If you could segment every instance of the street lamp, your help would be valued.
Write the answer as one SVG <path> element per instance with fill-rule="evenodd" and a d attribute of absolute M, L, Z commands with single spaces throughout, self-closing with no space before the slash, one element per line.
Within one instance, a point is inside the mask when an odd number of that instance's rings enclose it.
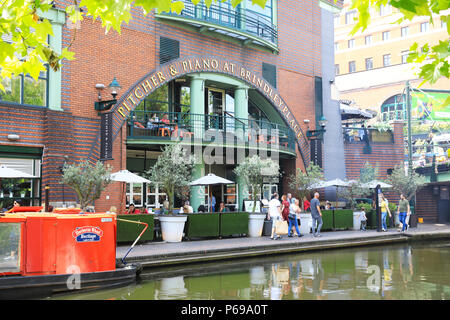
<path fill-rule="evenodd" d="M 110 90 L 111 94 L 113 98 L 112 100 L 102 100 L 101 92 L 106 87 L 102 84 L 96 84 L 95 87 L 97 89 L 98 93 L 98 101 L 95 102 L 95 110 L 99 111 L 103 111 L 108 110 L 117 102 L 116 97 L 118 93 L 118 92 L 121 88 L 116 78 L 116 76 L 108 86 Z"/>
<path fill-rule="evenodd" d="M 307 130 L 306 135 L 310 140 L 313 138 L 318 139 L 322 139 L 323 137 L 323 133 L 326 132 L 325 128 L 328 123 L 328 120 L 322 115 L 318 121 L 318 125 L 322 128 L 321 129 L 315 130 Z"/>

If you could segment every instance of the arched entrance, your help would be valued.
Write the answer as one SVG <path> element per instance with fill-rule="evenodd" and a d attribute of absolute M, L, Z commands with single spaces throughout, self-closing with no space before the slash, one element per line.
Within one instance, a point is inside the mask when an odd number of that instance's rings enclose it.
<path fill-rule="evenodd" d="M 142 101 L 149 95 L 157 89 L 171 81 L 189 74 L 208 73 L 221 74 L 233 78 L 246 84 L 247 86 L 256 90 L 272 105 L 274 110 L 280 115 L 284 122 L 294 133 L 299 155 L 305 167 L 309 162 L 309 144 L 297 120 L 277 90 L 274 88 L 258 74 L 237 63 L 230 60 L 208 56 L 206 57 L 200 56 L 198 57 L 187 57 L 178 59 L 167 63 L 150 72 L 143 77 L 124 93 L 118 102 L 110 109 L 112 125 L 112 139 L 115 139 L 129 116 Z M 100 149 L 100 136 L 92 148 L 89 159 L 95 162 Z"/>

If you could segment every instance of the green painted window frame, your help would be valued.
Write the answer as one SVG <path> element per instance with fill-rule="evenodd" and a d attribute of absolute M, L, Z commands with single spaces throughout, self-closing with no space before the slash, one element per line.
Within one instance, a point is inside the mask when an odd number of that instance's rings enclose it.
<path fill-rule="evenodd" d="M 20 102 L 4 100 L 2 99 L 3 94 L 1 91 L 0 93 L 0 103 L 4 104 L 13 105 L 20 105 L 33 107 L 48 108 L 49 102 L 49 69 L 47 64 L 46 67 L 46 71 L 41 73 L 38 79 L 39 80 L 45 81 L 45 103 L 42 105 L 25 103 L 26 98 L 24 93 L 25 89 L 25 79 L 32 79 L 35 84 L 37 82 L 28 75 L 21 74 L 10 80 L 13 81 L 18 78 L 20 78 Z"/>

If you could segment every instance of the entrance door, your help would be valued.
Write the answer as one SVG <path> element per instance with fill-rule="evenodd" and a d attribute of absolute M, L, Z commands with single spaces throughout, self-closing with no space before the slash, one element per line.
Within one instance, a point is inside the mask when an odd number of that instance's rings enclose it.
<path fill-rule="evenodd" d="M 225 91 L 220 89 L 211 88 L 207 87 L 205 91 L 206 96 L 207 100 L 205 104 L 205 112 L 208 116 L 208 122 L 207 120 L 208 125 L 207 129 L 211 128 L 218 129 L 223 129 L 223 118 L 225 98 Z"/>
<path fill-rule="evenodd" d="M 438 222 L 441 223 L 445 223 L 450 222 L 450 186 L 442 185 L 440 187 L 440 193 L 438 203 Z"/>

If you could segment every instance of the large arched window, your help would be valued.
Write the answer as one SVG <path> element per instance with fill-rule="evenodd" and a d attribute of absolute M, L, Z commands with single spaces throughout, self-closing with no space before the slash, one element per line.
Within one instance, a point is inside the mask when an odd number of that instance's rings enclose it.
<path fill-rule="evenodd" d="M 382 121 L 399 120 L 405 120 L 406 118 L 404 103 L 404 97 L 402 94 L 398 94 L 392 96 L 385 100 L 381 106 L 381 113 Z"/>

